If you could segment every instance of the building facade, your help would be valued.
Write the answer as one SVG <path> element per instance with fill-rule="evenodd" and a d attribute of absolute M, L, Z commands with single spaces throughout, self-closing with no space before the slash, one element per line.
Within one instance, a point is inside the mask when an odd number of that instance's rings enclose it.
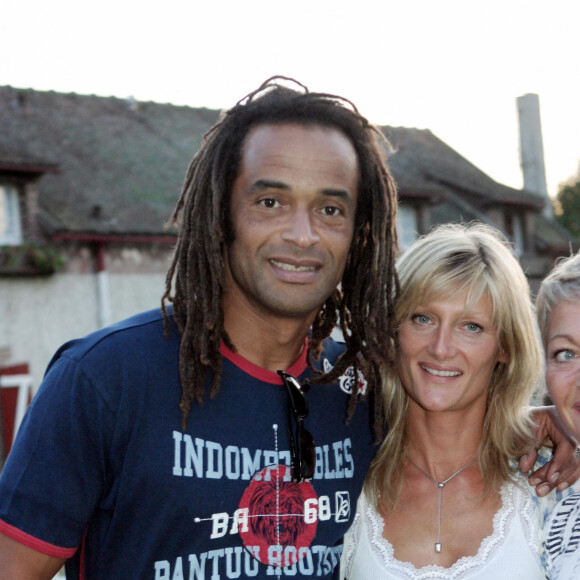
<path fill-rule="evenodd" d="M 118 99 L 0 87 L 0 368 L 27 368 L 33 391 L 37 386 L 54 351 L 64 342 L 145 309 L 159 307 L 176 233 L 165 227 L 177 200 L 190 161 L 205 133 L 218 119 L 219 111 Z M 556 256 L 568 253 L 570 245 L 577 247 L 577 241 L 541 212 L 546 202 L 538 195 L 497 183 L 427 130 L 387 127 L 382 128 L 391 143 L 390 165 L 399 189 L 399 230 L 402 249 L 439 222 L 480 220 L 492 224 L 507 233 L 534 287 L 550 269 Z"/>

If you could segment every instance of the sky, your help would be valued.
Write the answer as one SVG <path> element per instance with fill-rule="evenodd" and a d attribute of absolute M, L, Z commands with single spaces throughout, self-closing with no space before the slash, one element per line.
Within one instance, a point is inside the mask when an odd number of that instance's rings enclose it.
<path fill-rule="evenodd" d="M 548 190 L 554 196 L 560 183 L 577 174 L 580 158 L 579 0 L 364 0 L 99 0 L 2 0 L 0 11 L 0 86 L 119 97 L 197 107 L 228 108 L 272 75 L 293 76 L 314 91 L 330 92 L 349 98 L 372 123 L 428 129 L 494 179 L 517 189 L 523 186 L 519 155 L 519 135 L 516 98 L 527 93 L 539 94 Z"/>

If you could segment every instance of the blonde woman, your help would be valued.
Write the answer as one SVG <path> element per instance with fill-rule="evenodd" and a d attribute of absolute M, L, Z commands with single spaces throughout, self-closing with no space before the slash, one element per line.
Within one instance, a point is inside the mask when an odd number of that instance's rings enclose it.
<path fill-rule="evenodd" d="M 549 391 L 564 424 L 571 434 L 580 442 L 580 253 L 562 261 L 542 283 L 537 299 L 537 315 L 546 357 L 546 380 Z M 545 531 L 545 548 L 547 556 L 548 576 L 554 580 L 577 580 L 580 576 L 580 494 L 574 494 L 561 501 L 552 512 L 552 516 Z"/>
<path fill-rule="evenodd" d="M 417 241 L 400 259 L 397 266 L 401 288 L 395 315 L 396 364 L 383 385 L 389 431 L 369 471 L 355 522 L 344 547 L 342 576 L 351 579 L 451 579 L 455 578 L 529 580 L 544 578 L 540 534 L 545 514 L 557 500 L 555 492 L 541 499 L 531 491 L 515 460 L 526 453 L 533 443 L 532 422 L 526 407 L 542 374 L 542 358 L 526 278 L 508 246 L 494 229 L 482 225 L 466 226 L 446 225 Z"/>

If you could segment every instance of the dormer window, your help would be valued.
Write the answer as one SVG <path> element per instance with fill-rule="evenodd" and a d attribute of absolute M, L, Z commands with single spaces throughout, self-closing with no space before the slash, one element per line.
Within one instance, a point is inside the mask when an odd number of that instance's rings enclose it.
<path fill-rule="evenodd" d="M 18 190 L 14 185 L 0 183 L 0 245 L 18 245 L 22 244 L 22 234 Z"/>

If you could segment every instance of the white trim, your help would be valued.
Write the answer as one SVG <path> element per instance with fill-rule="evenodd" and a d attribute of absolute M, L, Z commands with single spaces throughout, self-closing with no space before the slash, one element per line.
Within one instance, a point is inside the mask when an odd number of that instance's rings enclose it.
<path fill-rule="evenodd" d="M 111 323 L 111 308 L 109 286 L 109 276 L 108 271 L 104 270 L 97 273 L 97 282 L 98 310 L 99 310 L 98 314 L 99 318 L 98 322 L 100 328 L 107 326 Z"/>

